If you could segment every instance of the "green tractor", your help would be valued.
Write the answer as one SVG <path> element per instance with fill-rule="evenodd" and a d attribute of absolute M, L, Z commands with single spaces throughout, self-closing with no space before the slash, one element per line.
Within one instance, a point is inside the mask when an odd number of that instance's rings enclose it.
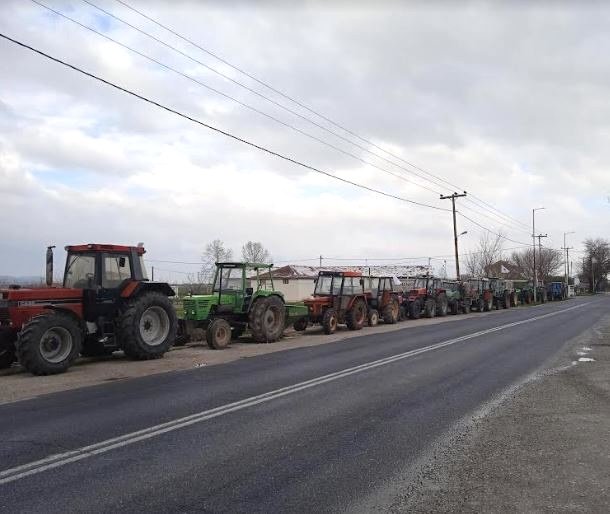
<path fill-rule="evenodd" d="M 207 295 L 190 295 L 183 298 L 184 318 L 181 323 L 182 341 L 188 340 L 195 329 L 201 328 L 205 330 L 207 345 L 213 349 L 222 349 L 227 347 L 233 339 L 238 339 L 248 328 L 256 342 L 274 342 L 281 338 L 287 323 L 307 315 L 307 310 L 304 305 L 286 304 L 282 293 L 274 290 L 272 278 L 270 290 L 265 288 L 266 282 L 260 280 L 260 271 L 270 272 L 272 264 L 237 262 L 217 263 L 212 293 Z M 247 286 L 249 282 L 256 283 L 256 288 Z M 254 277 L 248 275 L 255 271 Z"/>

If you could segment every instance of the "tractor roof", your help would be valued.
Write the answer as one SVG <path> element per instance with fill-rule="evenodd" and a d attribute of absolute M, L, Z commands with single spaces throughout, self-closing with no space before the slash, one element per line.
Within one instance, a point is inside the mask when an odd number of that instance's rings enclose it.
<path fill-rule="evenodd" d="M 108 252 L 125 253 L 134 250 L 140 255 L 144 255 L 145 251 L 144 247 L 140 245 L 136 246 L 130 246 L 106 244 L 91 244 L 74 245 L 65 247 L 65 250 L 73 253 L 88 252 Z"/>
<path fill-rule="evenodd" d="M 269 269 L 273 267 L 273 264 L 261 263 L 239 262 L 217 262 L 216 265 L 217 267 L 230 268 L 236 268 L 257 269 Z"/>

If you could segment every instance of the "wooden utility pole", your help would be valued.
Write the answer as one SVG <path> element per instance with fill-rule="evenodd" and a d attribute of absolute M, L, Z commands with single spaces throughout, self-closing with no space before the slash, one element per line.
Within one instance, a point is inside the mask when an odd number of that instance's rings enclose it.
<path fill-rule="evenodd" d="M 456 213 L 455 202 L 456 198 L 468 196 L 465 190 L 461 195 L 455 192 L 453 194 L 444 196 L 445 195 L 440 195 L 441 200 L 447 199 L 451 199 L 452 203 L 453 221 L 454 238 L 455 260 L 456 270 L 456 274 L 458 281 L 460 278 L 459 260 L 458 243 L 458 239 L 456 219 Z"/>

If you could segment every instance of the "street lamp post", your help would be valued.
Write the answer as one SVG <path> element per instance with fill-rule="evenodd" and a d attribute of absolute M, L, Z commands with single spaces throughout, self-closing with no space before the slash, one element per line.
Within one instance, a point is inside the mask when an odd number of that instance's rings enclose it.
<path fill-rule="evenodd" d="M 535 212 L 538 210 L 542 210 L 546 207 L 541 207 L 532 209 L 532 228 L 533 250 L 533 260 L 534 282 L 534 303 L 538 302 L 537 301 L 537 278 L 536 257 L 536 244 L 535 237 L 536 239 L 535 222 Z"/>
<path fill-rule="evenodd" d="M 564 267 L 565 271 L 565 278 L 566 288 L 569 284 L 570 271 L 569 268 L 569 249 L 572 249 L 567 247 L 566 240 L 566 236 L 570 234 L 575 234 L 574 230 L 569 232 L 564 232 L 564 241 L 563 248 L 565 252 L 565 263 Z"/>

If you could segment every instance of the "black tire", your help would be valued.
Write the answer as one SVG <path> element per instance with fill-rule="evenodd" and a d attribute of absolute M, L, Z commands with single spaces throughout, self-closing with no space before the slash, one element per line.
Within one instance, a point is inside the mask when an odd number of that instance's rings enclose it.
<path fill-rule="evenodd" d="M 367 319 L 367 307 L 365 302 L 362 298 L 358 298 L 353 301 L 352 308 L 346 313 L 346 324 L 349 330 L 358 330 L 362 329 Z"/>
<path fill-rule="evenodd" d="M 6 331 L 2 330 L 4 331 L 0 331 L 0 369 L 9 368 L 16 359 L 15 340 L 15 335 L 10 331 Z"/>
<path fill-rule="evenodd" d="M 436 302 L 431 298 L 430 298 L 425 302 L 424 311 L 424 316 L 427 318 L 434 318 L 436 315 Z"/>
<path fill-rule="evenodd" d="M 51 375 L 65 372 L 78 356 L 81 350 L 82 338 L 82 332 L 77 319 L 68 314 L 60 312 L 51 312 L 33 318 L 28 322 L 19 334 L 16 347 L 19 361 L 26 370 L 35 375 Z"/>
<path fill-rule="evenodd" d="M 112 354 L 114 350 L 106 347 L 98 341 L 84 341 L 80 352 L 83 357 L 96 357 L 107 356 Z"/>
<path fill-rule="evenodd" d="M 379 314 L 377 310 L 375 309 L 370 309 L 368 313 L 368 324 L 371 328 L 377 325 L 379 321 Z"/>
<path fill-rule="evenodd" d="M 298 319 L 293 323 L 293 327 L 295 331 L 305 331 L 308 325 L 308 320 L 307 316 L 302 318 Z"/>
<path fill-rule="evenodd" d="M 409 317 L 412 319 L 419 319 L 421 316 L 421 310 L 422 312 L 421 304 L 421 300 L 417 299 L 410 304 L 409 309 Z"/>
<path fill-rule="evenodd" d="M 338 320 L 336 312 L 333 308 L 328 308 L 324 313 L 322 319 L 322 325 L 324 333 L 328 335 L 332 334 L 337 330 Z"/>
<path fill-rule="evenodd" d="M 280 339 L 283 334 L 286 322 L 286 310 L 284 301 L 277 295 L 269 295 L 271 296 L 257 298 L 254 303 L 249 314 L 249 325 L 254 341 L 261 343 L 265 343 L 274 342 Z"/>
<path fill-rule="evenodd" d="M 230 324 L 224 318 L 217 318 L 212 320 L 206 331 L 206 342 L 211 349 L 219 350 L 228 347 L 231 341 L 232 333 Z"/>
<path fill-rule="evenodd" d="M 445 294 L 441 294 L 437 299 L 436 306 L 436 315 L 442 317 L 446 316 L 448 312 L 448 300 L 446 295 Z"/>
<path fill-rule="evenodd" d="M 399 316 L 399 306 L 398 302 L 394 300 L 384 307 L 382 315 L 383 316 L 383 320 L 385 324 L 393 324 L 397 323 Z"/>
<path fill-rule="evenodd" d="M 177 318 L 173 305 L 167 296 L 155 291 L 148 291 L 128 301 L 118 321 L 118 329 L 117 334 L 119 343 L 126 356 L 138 360 L 146 360 L 160 358 L 169 350 L 176 340 L 177 326 Z"/>
<path fill-rule="evenodd" d="M 231 339 L 233 340 L 237 340 L 243 335 L 245 331 L 245 327 L 243 326 L 235 326 L 232 328 L 231 335 Z"/>
<path fill-rule="evenodd" d="M 484 301 L 484 311 L 487 312 L 491 311 L 493 307 L 493 298 L 489 298 L 491 299 Z"/>
<path fill-rule="evenodd" d="M 449 312 L 453 315 L 457 315 L 459 311 L 459 309 L 457 301 L 454 300 L 450 302 L 448 306 L 449 308 Z"/>

